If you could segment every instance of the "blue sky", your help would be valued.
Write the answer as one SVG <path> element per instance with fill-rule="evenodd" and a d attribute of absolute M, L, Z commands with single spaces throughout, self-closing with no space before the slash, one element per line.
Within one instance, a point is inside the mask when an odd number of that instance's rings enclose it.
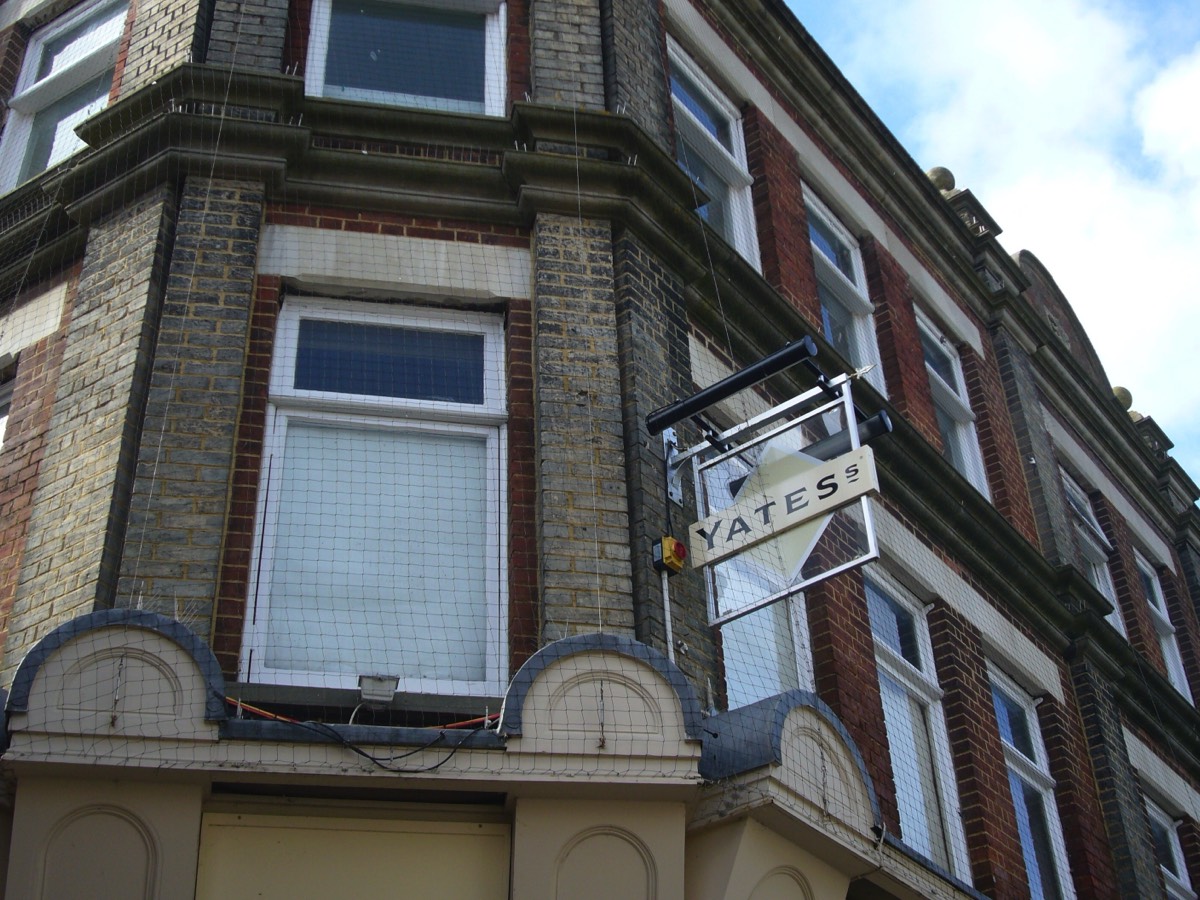
<path fill-rule="evenodd" d="M 1029 249 L 1049 268 L 1091 336 L 1111 381 L 1132 390 L 1134 409 L 1153 417 L 1175 443 L 1174 457 L 1200 482 L 1200 276 L 1194 271 L 1200 261 L 1200 2 L 1193 0 L 1008 0 L 1002 3 L 933 0 L 787 0 L 794 13 L 924 170 L 939 164 L 953 170 L 959 187 L 971 189 L 1003 229 L 1000 241 L 1009 252 Z"/>

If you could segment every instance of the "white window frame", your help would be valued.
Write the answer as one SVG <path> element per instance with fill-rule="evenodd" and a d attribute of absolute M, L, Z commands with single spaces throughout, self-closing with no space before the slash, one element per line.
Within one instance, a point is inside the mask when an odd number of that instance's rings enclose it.
<path fill-rule="evenodd" d="M 1049 764 L 1036 707 L 1038 702 L 1003 671 L 989 662 L 988 669 L 992 688 L 999 691 L 1023 711 L 1034 754 L 1032 758 L 1001 736 L 1007 768 L 1015 777 L 1040 793 L 1055 867 L 1054 874 L 1060 896 L 1065 900 L 1071 900 L 1075 897 L 1060 817 L 1054 792 L 1055 780 L 1050 773 Z M 1030 861 L 1026 859 L 1026 869 L 1028 874 Z M 1015 810 L 1018 801 L 1014 796 L 1013 801 Z M 1035 899 L 1046 895 L 1034 894 Z"/>
<path fill-rule="evenodd" d="M 854 279 L 850 278 L 822 252 L 810 237 L 810 248 L 818 282 L 846 312 L 851 322 L 851 364 L 856 367 L 871 367 L 865 377 L 879 392 L 887 394 L 873 318 L 874 306 L 868 295 L 867 280 L 859 242 L 834 213 L 822 202 L 808 185 L 802 186 L 808 218 L 815 218 L 849 249 Z"/>
<path fill-rule="evenodd" d="M 1197 896 L 1192 887 L 1185 857 L 1178 833 L 1178 824 L 1165 809 L 1149 797 L 1144 797 L 1148 817 L 1152 828 L 1157 824 L 1164 829 L 1168 839 L 1168 851 L 1171 855 L 1174 866 L 1179 870 L 1179 876 L 1174 873 L 1157 858 L 1158 848 L 1155 845 L 1155 854 L 1168 896 L 1174 900 L 1196 900 Z"/>
<path fill-rule="evenodd" d="M 310 671 L 270 668 L 264 664 L 268 641 L 272 565 L 278 500 L 267 487 L 270 467 L 284 461 L 283 452 L 288 424 L 324 423 L 429 433 L 478 435 L 487 445 L 486 502 L 488 521 L 470 525 L 478 536 L 478 558 L 485 561 L 488 619 L 485 642 L 485 678 L 478 680 L 402 677 L 397 688 L 400 692 L 444 695 L 497 696 L 504 692 L 508 674 L 507 549 L 506 405 L 504 383 L 504 332 L 499 317 L 469 312 L 309 298 L 289 298 L 282 308 L 276 329 L 257 513 L 240 677 L 248 681 L 330 688 L 358 689 L 358 675 L 392 673 Z M 439 331 L 455 331 L 483 335 L 484 395 L 480 404 L 355 395 L 296 389 L 292 385 L 301 319 L 320 319 Z"/>
<path fill-rule="evenodd" d="M 429 8 L 480 13 L 486 15 L 484 59 L 485 76 L 483 109 L 470 102 L 400 93 L 326 86 L 325 80 L 326 64 L 332 15 L 332 0 L 314 0 L 311 11 L 308 48 L 305 70 L 305 90 L 311 96 L 328 97 L 388 105 L 500 116 L 505 114 L 507 70 L 505 53 L 506 41 L 506 3 L 501 0 L 456 0 L 452 2 L 438 2 L 434 0 L 397 0 L 396 6 Z"/>
<path fill-rule="evenodd" d="M 672 37 L 668 36 L 668 56 L 671 71 L 681 73 L 693 88 L 724 117 L 730 136 L 730 147 L 724 147 L 671 90 L 676 134 L 687 143 L 728 187 L 727 229 L 722 235 L 757 271 L 761 268 L 751 187 L 753 180 L 748 171 L 742 118 L 740 112 Z"/>
<path fill-rule="evenodd" d="M 1061 465 L 1059 470 L 1065 498 L 1074 515 L 1077 540 L 1085 568 L 1085 575 L 1090 583 L 1111 603 L 1113 610 L 1104 618 L 1124 637 L 1128 637 L 1109 564 L 1109 554 L 1112 548 L 1099 523 L 1090 499 L 1082 487 Z"/>
<path fill-rule="evenodd" d="M 934 770 L 928 773 L 933 783 L 940 814 L 950 873 L 966 882 L 970 880 L 970 865 L 958 796 L 957 782 L 942 703 L 943 692 L 937 680 L 926 613 L 896 581 L 876 566 L 865 579 L 865 590 L 874 590 L 912 617 L 921 664 L 919 668 L 876 635 L 875 622 L 871 622 L 877 665 L 881 677 L 888 677 L 925 707 Z M 904 829 L 905 811 L 901 796 L 901 785 L 897 783 L 897 804 L 901 818 L 901 838 L 907 845 L 932 860 L 931 848 L 903 833 Z M 894 778 L 899 782 L 893 737 L 888 735 L 888 748 L 892 761 Z"/>
<path fill-rule="evenodd" d="M 802 592 L 796 592 L 716 626 L 722 634 L 722 659 L 726 688 L 726 707 L 732 709 L 742 707 L 793 688 L 812 691 L 815 687 L 805 599 Z M 750 670 L 756 665 L 761 669 L 769 655 L 761 653 L 745 658 L 733 657 L 724 636 L 730 631 L 747 627 L 750 621 L 765 623 L 761 626 L 776 642 L 775 653 L 778 657 L 774 670 L 759 678 L 751 677 Z M 787 588 L 780 575 L 754 562 L 751 551 L 717 565 L 709 582 L 709 591 L 718 589 L 722 578 L 743 576 L 747 581 L 762 584 L 762 598 L 782 593 Z M 794 670 L 785 672 L 786 654 L 790 654 Z M 789 632 L 780 636 L 779 629 L 781 620 Z M 716 610 L 716 598 L 710 595 L 710 610 Z"/>
<path fill-rule="evenodd" d="M 1149 609 L 1153 626 L 1157 635 L 1162 653 L 1169 681 L 1191 704 L 1195 702 L 1188 682 L 1176 635 L 1176 630 L 1171 622 L 1167 606 L 1156 567 L 1135 550 L 1135 565 L 1139 573 Z"/>
<path fill-rule="evenodd" d="M 4 446 L 8 420 L 10 416 L 14 384 L 14 379 L 10 378 L 0 383 L 0 451 Z"/>
<path fill-rule="evenodd" d="M 78 38 L 84 55 L 65 61 L 62 67 L 39 78 L 37 74 L 47 45 L 91 16 L 110 9 L 128 11 L 127 0 L 97 0 L 81 5 L 34 32 L 28 42 L 20 74 L 13 95 L 8 101 L 9 113 L 0 145 L 0 190 L 6 191 L 21 183 L 36 118 L 41 111 L 110 70 L 114 69 L 120 41 L 125 29 L 126 16 L 121 15 L 119 27 L 110 19 L 103 20 L 110 27 L 85 33 Z M 48 169 L 87 146 L 78 138 L 73 148 L 50 158 Z M 107 106 L 107 95 L 102 103 L 94 104 L 89 115 Z M 42 171 L 27 173 L 26 179 L 38 175 Z"/>
<path fill-rule="evenodd" d="M 945 449 L 947 460 L 986 497 L 991 498 L 975 425 L 975 416 L 969 402 L 960 357 L 954 345 L 923 311 L 917 310 L 916 316 L 918 327 L 925 337 L 935 345 L 950 365 L 955 384 L 948 384 L 930 362 L 923 348 L 926 370 L 934 405 L 951 423 L 950 434 L 942 433 L 943 441 L 948 445 Z"/>

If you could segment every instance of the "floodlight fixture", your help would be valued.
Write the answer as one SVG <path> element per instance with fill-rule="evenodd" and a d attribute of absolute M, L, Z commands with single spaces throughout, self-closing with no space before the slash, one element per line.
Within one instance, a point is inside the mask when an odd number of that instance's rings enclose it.
<path fill-rule="evenodd" d="M 360 675 L 358 680 L 360 693 L 360 699 L 362 703 L 371 706 L 385 706 L 390 704 L 398 687 L 399 680 L 396 676 L 376 674 L 377 675 Z"/>

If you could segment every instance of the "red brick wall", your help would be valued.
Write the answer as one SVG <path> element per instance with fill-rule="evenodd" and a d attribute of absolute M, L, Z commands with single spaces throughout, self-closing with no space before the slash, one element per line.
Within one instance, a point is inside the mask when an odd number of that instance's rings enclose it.
<path fill-rule="evenodd" d="M 304 75 L 307 56 L 312 0 L 290 0 L 288 17 L 284 40 L 283 55 L 283 67 L 285 72 L 292 72 L 300 76 Z"/>
<path fill-rule="evenodd" d="M 969 401 L 976 418 L 975 425 L 993 505 L 1024 538 L 1036 547 L 1039 541 L 1031 496 L 1024 471 L 996 354 L 992 352 L 983 359 L 968 345 L 957 346 Z"/>
<path fill-rule="evenodd" d="M 1103 811 L 1097 792 L 1097 779 L 1087 747 L 1083 720 L 1073 699 L 1075 695 L 1069 673 L 1062 672 L 1063 693 L 1070 701 L 1064 704 L 1051 696 L 1044 697 L 1037 709 L 1050 765 L 1050 771 L 1056 782 L 1055 794 L 1076 893 L 1079 898 L 1115 898 L 1119 896 L 1117 875 L 1106 829 Z"/>
<path fill-rule="evenodd" d="M 821 320 L 816 278 L 808 235 L 807 216 L 801 184 L 802 177 L 795 150 L 769 121 L 761 111 L 752 106 L 745 109 L 743 121 L 749 169 L 753 179 L 752 192 L 763 275 L 772 286 L 812 322 L 819 324 Z"/>
<path fill-rule="evenodd" d="M 509 419 L 508 430 L 509 624 L 510 672 L 514 673 L 539 647 L 540 629 L 538 595 L 539 556 L 538 545 L 533 383 L 532 318 L 531 302 L 527 300 L 514 300 L 509 302 L 506 339 Z"/>
<path fill-rule="evenodd" d="M 60 329 L 25 348 L 20 352 L 15 375 L 10 410 L 0 457 L 0 654 L 6 642 L 9 618 L 15 597 L 41 464 L 46 445 L 63 351 L 65 330 L 74 296 L 78 273 L 77 269 L 69 275 L 72 283 L 66 301 Z"/>
<path fill-rule="evenodd" d="M 240 419 L 238 427 L 229 511 L 217 589 L 217 599 L 213 632 L 213 650 L 227 679 L 234 680 L 237 674 L 244 620 L 247 606 L 253 543 L 270 370 L 275 328 L 281 295 L 280 279 L 276 276 L 258 276 L 251 313 L 249 342 Z"/>
<path fill-rule="evenodd" d="M 900 834 L 899 817 L 874 654 L 874 645 L 861 571 L 843 574 L 820 584 L 805 592 L 817 694 L 841 720 L 857 745 L 874 785 L 885 825 L 892 834 Z"/>
<path fill-rule="evenodd" d="M 393 214 L 379 211 L 358 211 L 312 205 L 275 203 L 267 206 L 265 224 L 292 225 L 333 230 L 338 230 L 526 248 L 530 246 L 528 230 L 514 226 Z"/>
<path fill-rule="evenodd" d="M 941 450 L 941 439 L 935 416 L 915 315 L 912 290 L 907 276 L 893 257 L 870 236 L 860 239 L 869 296 L 875 306 L 875 322 L 881 358 L 889 399 L 900 413 L 934 446 Z"/>
<path fill-rule="evenodd" d="M 1027 897 L 1029 889 L 1001 740 L 995 716 L 981 633 L 940 600 L 929 614 L 929 625 L 939 683 L 945 692 L 943 703 L 975 887 L 993 898 Z"/>
<path fill-rule="evenodd" d="M 508 108 L 515 102 L 524 101 L 532 92 L 531 71 L 532 73 L 529 0 L 508 0 L 507 9 L 507 65 L 508 69 L 507 100 Z"/>
<path fill-rule="evenodd" d="M 109 96 L 109 103 L 115 101 L 121 92 L 122 82 L 130 47 L 134 21 L 137 15 L 138 0 L 130 0 L 124 26 L 123 33 L 118 48 L 118 52 L 115 63 L 112 85 Z"/>

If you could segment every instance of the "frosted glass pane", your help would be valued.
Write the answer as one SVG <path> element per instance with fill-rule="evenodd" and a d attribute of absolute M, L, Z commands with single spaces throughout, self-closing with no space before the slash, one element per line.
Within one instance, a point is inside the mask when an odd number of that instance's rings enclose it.
<path fill-rule="evenodd" d="M 788 601 L 783 600 L 720 626 L 728 709 L 735 709 L 799 687 L 798 670 Z"/>
<path fill-rule="evenodd" d="M 20 180 L 31 177 L 65 159 L 85 146 L 74 129 L 106 106 L 113 74 L 110 70 L 41 110 L 34 116 Z"/>
<path fill-rule="evenodd" d="M 292 422 L 287 429 L 283 459 L 274 463 L 277 496 L 266 657 L 268 667 L 292 670 L 478 680 L 484 677 L 488 620 L 486 575 L 489 565 L 479 533 L 489 520 L 486 493 L 487 441 L 481 436 Z"/>
<path fill-rule="evenodd" d="M 114 44 L 120 39 L 126 17 L 127 5 L 121 4 L 97 10 L 75 25 L 43 44 L 36 77 L 37 82 L 60 73 L 78 62 L 88 54 L 108 44 Z"/>
<path fill-rule="evenodd" d="M 880 684 L 886 730 L 894 777 L 901 824 L 901 837 L 911 847 L 945 868 L 949 864 L 937 787 L 934 778 L 934 762 L 927 718 L 929 710 L 897 682 L 881 671 Z"/>

